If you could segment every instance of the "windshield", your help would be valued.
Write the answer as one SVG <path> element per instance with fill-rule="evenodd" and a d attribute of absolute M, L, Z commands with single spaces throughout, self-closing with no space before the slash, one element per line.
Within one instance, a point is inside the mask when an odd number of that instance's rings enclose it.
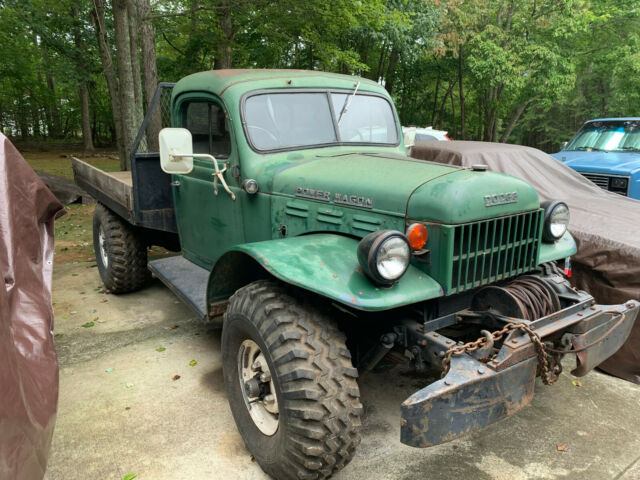
<path fill-rule="evenodd" d="M 337 120 L 350 94 L 322 92 L 288 92 L 286 93 L 263 93 L 254 95 L 246 99 L 244 107 L 244 120 L 248 137 L 251 143 L 256 149 L 261 151 L 302 148 L 309 146 L 340 144 L 398 144 L 396 121 L 391 106 L 384 98 L 372 95 L 358 94 L 353 96 L 338 125 Z"/>
<path fill-rule="evenodd" d="M 567 146 L 564 150 L 601 151 L 625 151 L 636 152 L 640 151 L 640 121 L 634 121 L 625 120 L 621 121 L 613 121 L 591 122 L 583 126 Z"/>

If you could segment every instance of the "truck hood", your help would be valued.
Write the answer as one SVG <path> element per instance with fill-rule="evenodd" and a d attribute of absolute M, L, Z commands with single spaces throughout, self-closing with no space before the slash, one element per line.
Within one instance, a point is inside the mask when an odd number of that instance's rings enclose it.
<path fill-rule="evenodd" d="M 412 219 L 442 223 L 459 223 L 537 208 L 539 201 L 536 191 L 525 182 L 510 176 L 491 172 L 477 172 L 459 167 L 428 162 L 394 154 L 368 153 L 351 153 L 336 155 L 307 157 L 281 167 L 273 175 L 271 193 L 310 199 L 338 206 L 349 206 L 399 216 L 407 216 Z M 501 195 L 515 193 L 507 198 L 512 203 L 502 203 L 506 197 L 496 197 L 494 206 L 485 207 L 485 195 Z"/>
<path fill-rule="evenodd" d="M 640 171 L 640 154 L 628 152 L 607 152 L 561 151 L 552 155 L 552 156 L 574 170 L 581 172 L 594 173 L 604 173 L 624 175 L 628 175 Z"/>

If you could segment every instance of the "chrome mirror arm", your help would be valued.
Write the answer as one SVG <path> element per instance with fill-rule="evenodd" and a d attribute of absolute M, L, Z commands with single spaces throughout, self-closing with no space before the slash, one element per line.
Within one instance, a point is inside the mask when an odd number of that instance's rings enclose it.
<path fill-rule="evenodd" d="M 226 163 L 222 170 L 220 169 L 216 158 L 212 155 L 208 154 L 194 154 L 177 154 L 171 155 L 177 157 L 191 157 L 205 158 L 210 159 L 213 163 L 215 171 L 212 175 L 214 178 L 213 184 L 214 190 L 214 194 L 218 196 L 218 180 L 220 181 L 223 187 L 227 193 L 231 196 L 232 200 L 236 200 L 235 194 L 231 191 L 224 178 L 223 174 L 227 171 L 227 167 Z"/>

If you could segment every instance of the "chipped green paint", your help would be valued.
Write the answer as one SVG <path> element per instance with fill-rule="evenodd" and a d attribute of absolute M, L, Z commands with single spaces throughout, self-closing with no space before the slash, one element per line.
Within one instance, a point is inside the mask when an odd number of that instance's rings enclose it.
<path fill-rule="evenodd" d="M 539 263 L 548 262 L 569 257 L 577 253 L 577 246 L 575 240 L 569 232 L 566 232 L 556 243 L 542 243 L 541 245 L 539 257 Z"/>
<path fill-rule="evenodd" d="M 398 283 L 389 288 L 381 288 L 374 285 L 365 277 L 359 266 L 356 253 L 358 241 L 348 237 L 331 234 L 314 234 L 306 236 L 253 243 L 236 246 L 231 249 L 249 254 L 275 277 L 357 309 L 373 311 L 385 310 L 442 296 L 444 291 L 436 281 L 414 266 L 410 266 L 407 272 Z"/>
<path fill-rule="evenodd" d="M 424 183 L 412 194 L 408 205 L 407 214 L 409 218 L 447 224 L 460 224 L 537 209 L 539 205 L 539 198 L 535 189 L 522 180 L 501 173 L 477 171 L 458 170 L 450 174 L 440 176 L 432 181 Z M 486 207 L 484 196 L 490 194 L 517 192 L 517 202 Z"/>

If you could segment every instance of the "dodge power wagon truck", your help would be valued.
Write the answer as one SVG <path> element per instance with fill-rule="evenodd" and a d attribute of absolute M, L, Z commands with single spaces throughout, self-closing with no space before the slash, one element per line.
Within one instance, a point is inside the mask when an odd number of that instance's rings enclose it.
<path fill-rule="evenodd" d="M 575 376 L 582 376 L 616 351 L 630 334 L 640 303 L 598 306 L 590 294 L 573 289 L 556 263 L 576 253 L 576 244 L 567 230 L 569 211 L 564 202 L 540 202 L 536 191 L 524 181 L 487 170 L 485 164 L 466 169 L 407 158 L 399 120 L 390 97 L 380 85 L 366 79 L 320 72 L 284 70 L 223 70 L 198 73 L 159 87 L 131 153 L 132 172 L 107 173 L 74 159 L 75 181 L 98 200 L 94 220 L 94 241 L 98 270 L 107 289 L 116 294 L 141 289 L 152 272 L 206 321 L 221 324 L 224 379 L 233 416 L 246 445 L 264 470 L 275 478 L 326 478 L 344 467 L 355 454 L 362 412 L 357 376 L 402 358 L 420 372 L 436 371 L 443 376 L 410 396 L 401 405 L 401 443 L 425 448 L 460 437 L 516 412 L 532 400 L 536 375 L 549 385 L 560 375 L 562 355 L 577 353 Z M 160 131 L 156 153 L 147 128 L 170 90 L 170 127 Z M 147 262 L 147 247 L 158 244 L 181 254 Z"/>

